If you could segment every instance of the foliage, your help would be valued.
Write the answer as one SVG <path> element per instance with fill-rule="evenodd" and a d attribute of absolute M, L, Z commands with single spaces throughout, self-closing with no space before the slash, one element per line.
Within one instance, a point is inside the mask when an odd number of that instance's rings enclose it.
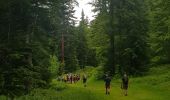
<path fill-rule="evenodd" d="M 152 62 L 155 63 L 169 63 L 170 53 L 169 54 L 170 49 L 169 47 L 170 37 L 170 33 L 169 29 L 170 21 L 169 15 L 170 15 L 169 11 L 170 7 L 170 2 L 167 0 L 153 0 L 149 2 L 148 3 L 148 4 L 150 8 L 150 13 L 149 11 L 150 17 L 150 21 L 151 19 L 150 26 L 150 37 L 151 45 L 151 49 L 153 52 L 153 56 L 154 58 L 158 58 L 160 59 L 156 61 L 158 62 Z"/>
<path fill-rule="evenodd" d="M 55 78 L 59 72 L 59 65 L 60 67 L 58 59 L 56 56 L 51 56 L 49 60 L 50 60 L 50 65 L 49 69 L 51 74 L 52 74 L 52 78 Z"/>
<path fill-rule="evenodd" d="M 68 88 L 67 84 L 62 82 L 56 81 L 58 80 L 53 80 L 50 85 L 50 88 L 55 90 L 58 91 L 62 91 Z"/>
<path fill-rule="evenodd" d="M 148 37 L 147 32 L 148 27 L 147 12 L 146 13 L 147 8 L 144 1 L 136 0 L 114 0 L 116 1 L 110 0 L 97 0 L 91 3 L 96 8 L 93 10 L 98 12 L 96 19 L 93 21 L 91 26 L 92 30 L 91 34 L 88 36 L 91 36 L 93 40 L 92 41 L 94 42 L 90 42 L 97 52 L 97 58 L 101 58 L 101 61 L 98 62 L 104 65 L 104 70 L 105 72 L 110 71 L 110 74 L 114 74 L 116 69 L 119 69 L 119 73 L 121 74 L 125 71 L 129 73 L 129 74 L 136 75 L 142 74 L 142 72 L 145 72 L 147 68 L 145 66 L 148 62 L 148 56 L 147 51 L 149 47 L 148 44 Z M 98 56 L 99 53 L 100 56 Z"/>
<path fill-rule="evenodd" d="M 0 28 L 0 60 L 1 64 L 0 71 L 0 78 L 1 82 L 0 86 L 1 94 L 9 97 L 13 100 L 16 96 L 20 96 L 29 93 L 32 89 L 41 87 L 45 87 L 49 85 L 51 79 L 56 73 L 58 69 L 58 64 L 56 56 L 59 57 L 57 53 L 60 51 L 56 48 L 60 45 L 56 40 L 60 33 L 64 33 L 64 30 L 59 29 L 65 25 L 69 26 L 69 29 L 65 30 L 72 30 L 73 23 L 69 21 L 71 21 L 73 8 L 72 1 L 68 0 L 58 1 L 60 0 L 16 0 L 12 1 L 8 0 L 0 0 L 0 23 L 1 21 Z M 56 58 L 51 58 L 51 54 L 54 57 Z M 52 61 L 56 59 L 56 62 Z M 71 62 L 65 63 L 67 64 Z M 66 42 L 69 43 L 71 42 Z"/>

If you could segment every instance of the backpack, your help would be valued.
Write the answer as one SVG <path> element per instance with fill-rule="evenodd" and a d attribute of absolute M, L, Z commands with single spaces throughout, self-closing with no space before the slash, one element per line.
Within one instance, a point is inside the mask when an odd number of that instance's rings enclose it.
<path fill-rule="evenodd" d="M 126 76 L 123 77 L 124 83 L 128 83 L 128 77 L 127 76 L 125 77 Z"/>

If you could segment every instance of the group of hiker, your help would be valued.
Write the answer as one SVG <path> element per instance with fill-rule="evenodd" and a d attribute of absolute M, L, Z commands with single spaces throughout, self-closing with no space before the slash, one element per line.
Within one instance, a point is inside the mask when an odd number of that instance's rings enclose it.
<path fill-rule="evenodd" d="M 129 83 L 129 79 L 126 72 L 123 74 L 121 85 L 121 89 L 123 90 L 123 93 L 126 97 L 128 95 L 127 92 Z M 111 78 L 107 73 L 105 76 L 105 81 L 104 79 L 105 83 L 106 95 L 109 95 L 110 93 L 111 82 Z"/>
<path fill-rule="evenodd" d="M 86 81 L 87 83 L 87 78 L 86 74 L 84 74 L 81 76 L 80 74 L 76 74 L 68 73 L 70 74 L 66 74 L 64 75 L 59 77 L 58 80 L 61 81 L 65 82 L 66 83 L 70 83 L 71 84 L 76 83 L 81 80 L 83 81 L 84 87 L 86 87 L 87 86 Z"/>
<path fill-rule="evenodd" d="M 82 76 L 79 74 L 75 74 L 69 73 L 71 74 L 66 74 L 59 78 L 62 78 L 59 80 L 61 80 L 66 83 L 72 83 L 70 84 L 75 83 L 79 81 L 82 80 L 84 87 L 88 86 L 87 85 L 86 82 L 87 84 L 87 78 L 86 74 L 83 74 Z M 123 75 L 121 85 L 121 89 L 123 90 L 123 94 L 126 96 L 129 94 L 127 94 L 129 79 L 127 74 L 126 71 Z M 105 79 L 104 77 L 105 85 L 106 95 L 109 95 L 110 94 L 111 84 L 111 78 L 112 80 L 111 76 L 108 75 L 110 74 L 105 74 Z"/>
<path fill-rule="evenodd" d="M 78 82 L 80 79 L 80 75 L 79 74 L 75 74 L 69 73 L 70 74 L 66 74 L 62 76 L 62 81 L 66 83 L 72 83 L 70 84 Z"/>

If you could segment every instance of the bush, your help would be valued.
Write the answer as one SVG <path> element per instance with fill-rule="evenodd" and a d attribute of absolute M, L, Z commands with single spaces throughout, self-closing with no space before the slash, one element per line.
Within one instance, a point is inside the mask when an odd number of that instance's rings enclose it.
<path fill-rule="evenodd" d="M 149 84 L 152 86 L 156 86 L 156 87 L 162 84 L 167 84 L 165 83 L 170 82 L 170 72 L 169 68 L 170 70 L 170 65 L 161 65 L 163 66 L 158 65 L 160 66 L 150 68 L 150 71 L 147 73 L 150 74 L 146 76 L 141 78 L 142 77 L 138 78 L 136 78 L 132 81 L 138 83 L 143 83 L 144 80 L 144 83 L 148 85 Z"/>
<path fill-rule="evenodd" d="M 56 80 L 53 80 L 51 84 L 50 83 L 50 88 L 56 90 L 57 91 L 61 91 L 67 88 L 68 87 L 67 84 L 64 83 Z"/>
<path fill-rule="evenodd" d="M 94 73 L 94 75 L 95 79 L 99 80 L 104 78 L 104 74 L 103 67 L 101 66 L 99 67 L 97 67 Z"/>

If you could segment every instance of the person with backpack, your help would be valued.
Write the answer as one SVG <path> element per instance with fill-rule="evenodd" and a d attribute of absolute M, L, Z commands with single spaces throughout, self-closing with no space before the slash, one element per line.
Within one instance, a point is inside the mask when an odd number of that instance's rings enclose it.
<path fill-rule="evenodd" d="M 110 94 L 110 89 L 111 77 L 110 78 L 108 74 L 106 74 L 105 79 L 105 81 L 104 79 L 105 83 L 106 95 L 109 94 Z"/>
<path fill-rule="evenodd" d="M 87 86 L 86 81 L 87 83 L 87 78 L 86 74 L 83 74 L 83 79 L 82 77 L 84 86 L 85 88 Z"/>
<path fill-rule="evenodd" d="M 129 78 L 128 77 L 126 72 L 125 72 L 122 78 L 122 82 L 121 87 L 123 90 L 124 95 L 127 96 L 128 92 L 127 94 L 128 90 Z"/>
<path fill-rule="evenodd" d="M 73 74 L 71 72 L 70 77 L 70 82 L 72 85 L 73 81 Z"/>
<path fill-rule="evenodd" d="M 77 82 L 77 78 L 75 73 L 73 76 L 73 82 L 76 83 Z"/>

